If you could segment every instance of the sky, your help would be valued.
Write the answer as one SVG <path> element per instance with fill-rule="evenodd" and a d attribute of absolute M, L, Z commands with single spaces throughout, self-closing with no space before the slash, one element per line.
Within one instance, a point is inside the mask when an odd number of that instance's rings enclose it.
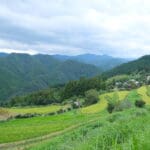
<path fill-rule="evenodd" d="M 106 54 L 111 56 L 128 58 L 139 57 L 143 55 L 150 54 L 150 0 L 74 0 L 16 0 L 0 0 L 0 52 L 5 52 L 9 53 L 13 52 L 34 54 L 38 53 L 47 54 L 52 54 L 75 55 L 87 53 L 97 54 L 99 55 Z"/>

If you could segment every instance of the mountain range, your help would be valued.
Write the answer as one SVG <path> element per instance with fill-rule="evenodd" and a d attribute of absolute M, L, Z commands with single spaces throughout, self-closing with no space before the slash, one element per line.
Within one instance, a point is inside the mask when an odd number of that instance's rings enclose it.
<path fill-rule="evenodd" d="M 20 95 L 31 92 L 47 88 L 50 86 L 53 86 L 59 84 L 63 84 L 70 80 L 74 80 L 78 79 L 82 77 L 91 77 L 96 75 L 100 73 L 100 69 L 93 65 L 81 63 L 73 60 L 60 61 L 57 59 L 49 55 L 33 55 L 33 56 L 26 54 L 18 54 L 12 53 L 14 54 L 1 55 L 0 60 L 0 100 L 7 99 L 11 97 L 16 95 Z"/>
<path fill-rule="evenodd" d="M 90 64 L 94 65 L 98 67 L 103 71 L 109 70 L 121 64 L 132 60 L 132 59 L 117 58 L 110 56 L 106 55 L 102 55 L 88 54 L 83 54 L 81 55 L 74 56 L 58 55 L 53 55 L 53 57 L 61 61 L 71 60 L 75 60 L 76 61 L 88 64 Z"/>
<path fill-rule="evenodd" d="M 0 53 L 0 100 L 5 100 L 17 95 L 23 95 L 31 92 L 40 90 L 45 89 L 51 86 L 54 86 L 59 84 L 63 84 L 71 80 L 76 80 L 82 77 L 87 77 L 87 78 L 95 76 L 101 74 L 103 71 L 108 70 L 116 66 L 128 61 L 127 59 L 115 58 L 105 55 L 99 55 L 87 54 L 75 56 L 55 55 L 44 55 L 40 54 L 36 55 L 21 54 L 13 53 L 12 54 Z"/>
<path fill-rule="evenodd" d="M 110 70 L 105 72 L 104 75 L 108 77 L 115 76 L 115 75 L 128 74 L 139 73 L 150 74 L 150 55 L 146 55 L 136 60 L 126 63 L 125 63 L 114 68 Z"/>

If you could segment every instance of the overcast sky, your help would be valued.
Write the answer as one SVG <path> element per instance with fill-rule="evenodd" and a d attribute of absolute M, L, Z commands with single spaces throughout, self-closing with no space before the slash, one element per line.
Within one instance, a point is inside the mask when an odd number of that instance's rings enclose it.
<path fill-rule="evenodd" d="M 75 55 L 84 53 L 105 54 L 111 55 L 117 57 L 138 57 L 146 54 L 150 54 L 150 0 L 0 0 L 0 52 L 15 52 L 35 54 L 35 53 Z"/>

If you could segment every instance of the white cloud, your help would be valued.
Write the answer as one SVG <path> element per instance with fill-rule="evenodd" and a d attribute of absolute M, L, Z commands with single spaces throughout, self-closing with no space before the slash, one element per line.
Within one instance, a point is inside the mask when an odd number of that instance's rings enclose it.
<path fill-rule="evenodd" d="M 146 54 L 150 54 L 150 8 L 150 1 L 148 0 L 86 0 L 78 0 L 74 1 L 66 0 L 19 0 L 15 0 L 11 1 L 7 0 L 0 0 L 0 19 L 3 19 L 3 21 L 7 21 L 7 27 L 3 26 L 3 31 L 0 30 L 1 39 L 0 44 L 0 49 L 8 49 L 12 50 L 18 49 L 18 51 L 25 51 L 29 52 L 31 48 L 34 52 L 41 53 L 47 53 L 51 54 L 55 53 L 68 54 L 76 54 L 90 52 L 99 54 L 103 53 L 116 56 L 127 57 L 137 57 Z M 22 32 L 14 32 L 18 27 Z M 11 27 L 13 32 L 9 32 Z M 36 33 L 36 35 L 32 37 L 31 35 Z M 16 26 L 15 30 L 12 29 Z M 31 34 L 27 34 L 28 31 Z"/>

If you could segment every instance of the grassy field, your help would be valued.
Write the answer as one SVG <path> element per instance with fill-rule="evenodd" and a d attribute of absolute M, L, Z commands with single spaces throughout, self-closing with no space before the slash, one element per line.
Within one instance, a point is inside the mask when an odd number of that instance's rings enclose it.
<path fill-rule="evenodd" d="M 52 139 L 52 140 L 41 142 L 34 146 L 25 149 L 32 150 L 111 150 L 149 150 L 150 148 L 150 125 L 149 127 L 150 121 L 150 117 L 149 112 L 145 109 L 139 109 L 136 108 L 120 112 L 113 113 L 112 115 L 107 115 L 100 120 L 96 122 L 87 125 L 76 130 L 57 137 Z"/>
<path fill-rule="evenodd" d="M 5 120 L 11 117 L 15 116 L 19 114 L 23 115 L 26 114 L 39 114 L 41 115 L 50 113 L 55 112 L 56 112 L 61 109 L 64 109 L 70 106 L 66 105 L 64 106 L 58 105 L 48 105 L 48 106 L 28 107 L 20 107 L 4 108 L 0 108 L 0 120 Z"/>
<path fill-rule="evenodd" d="M 90 124 L 87 122 L 91 121 L 100 123 L 100 125 L 106 122 L 105 127 L 101 128 L 97 128 L 93 129 L 95 130 L 87 129 L 92 131 L 88 131 L 89 135 L 84 142 L 85 143 L 82 148 L 82 144 L 80 138 L 80 132 L 75 136 L 79 138 L 75 139 L 75 143 L 71 141 L 70 148 L 72 144 L 75 148 L 77 144 L 77 150 L 79 150 L 87 146 L 87 150 L 92 150 L 88 146 L 89 140 L 94 141 L 92 146 L 94 149 L 97 144 L 97 149 L 102 148 L 107 144 L 106 141 L 109 140 L 110 142 L 109 136 L 111 136 L 109 129 L 111 124 L 115 126 L 111 129 L 117 132 L 117 128 L 120 124 L 119 120 L 121 121 L 123 126 L 121 130 L 125 130 L 125 126 L 124 122 L 128 123 L 128 122 L 133 120 L 129 117 L 135 116 L 139 113 L 144 114 L 148 114 L 146 110 L 141 110 L 144 112 L 138 112 L 139 110 L 133 110 L 125 112 L 115 113 L 111 115 L 106 112 L 106 108 L 107 104 L 106 96 L 113 96 L 113 92 L 100 95 L 100 101 L 96 104 L 87 107 L 61 114 L 57 115 L 49 116 L 42 116 L 30 118 L 22 119 L 16 119 L 0 122 L 0 137 L 0 144 L 4 143 L 15 142 L 34 138 L 39 137 L 61 131 L 70 127 L 76 127 L 82 124 Z M 118 92 L 119 100 L 129 99 L 133 104 L 135 100 L 139 99 L 143 99 L 147 103 L 145 104 L 150 104 L 150 97 L 146 95 L 146 88 L 144 87 L 138 88 L 140 89 L 129 91 L 122 91 Z M 53 106 L 26 108 L 13 108 L 7 109 L 8 112 L 15 113 L 40 113 L 42 114 L 55 111 L 62 107 L 54 105 Z M 60 135 L 58 142 L 53 139 L 47 143 L 41 143 L 40 145 L 36 145 L 33 149 L 42 149 L 44 146 L 44 149 L 49 149 L 48 146 L 58 145 L 56 149 L 63 150 L 68 148 L 63 148 L 63 146 L 67 145 L 69 150 L 69 144 L 65 143 L 67 141 L 62 142 L 61 140 L 64 140 L 64 135 L 62 139 Z M 144 116 L 146 120 L 142 120 L 142 117 L 138 120 L 132 123 L 131 129 L 132 131 L 132 127 L 137 125 L 136 129 L 139 128 L 141 123 L 138 124 L 139 120 L 146 122 L 148 115 Z M 98 139 L 103 140 L 102 138 L 105 134 L 107 135 L 102 147 Z M 127 136 L 125 141 L 122 146 L 127 144 L 127 148 L 132 143 L 128 143 Z M 110 121 L 116 118 L 118 120 L 115 125 Z M 67 137 L 72 139 L 72 133 L 68 133 Z M 122 136 L 115 133 L 113 138 L 118 136 Z M 118 143 L 115 143 L 117 141 L 111 141 L 114 142 L 118 149 Z M 94 124 L 89 128 L 95 128 L 93 126 L 98 126 Z M 140 134 L 139 136 L 142 136 L 141 131 Z M 96 136 L 92 137 L 95 133 Z M 98 132 L 102 134 L 96 134 Z M 127 131 L 120 131 L 125 132 Z M 68 139 L 65 140 L 69 141 Z M 118 132 L 119 133 L 120 129 Z M 145 134 L 144 137 L 145 139 Z"/>
<path fill-rule="evenodd" d="M 35 113 L 40 114 L 44 114 L 52 112 L 55 112 L 64 107 L 65 106 L 55 105 L 48 105 L 50 106 L 46 106 L 34 107 L 24 107 L 20 108 L 16 107 L 7 109 L 10 113 L 20 114 Z"/>
<path fill-rule="evenodd" d="M 111 96 L 115 93 L 113 92 L 109 93 L 103 94 L 98 97 L 100 97 L 100 101 L 96 104 L 86 107 L 81 110 L 82 113 L 95 113 L 103 111 L 105 108 L 106 110 L 107 104 L 106 96 Z M 128 91 L 120 91 L 122 92 L 118 92 L 119 98 L 120 100 L 124 100 L 125 96 L 126 97 L 128 93 Z"/>
<path fill-rule="evenodd" d="M 147 97 L 146 91 L 147 91 L 145 86 L 142 87 L 137 90 L 141 97 L 146 103 L 146 104 L 150 104 L 150 97 L 148 95 Z"/>
<path fill-rule="evenodd" d="M 79 111 L 73 111 L 71 112 L 65 113 L 60 115 L 35 117 L 26 119 L 16 119 L 3 122 L 0 122 L 0 133 L 4 136 L 0 136 L 0 143 L 11 142 L 27 139 L 52 133 L 53 132 L 59 131 L 64 129 L 70 126 L 75 125 L 79 123 L 94 119 L 98 115 L 87 115 L 89 116 L 80 113 Z"/>

